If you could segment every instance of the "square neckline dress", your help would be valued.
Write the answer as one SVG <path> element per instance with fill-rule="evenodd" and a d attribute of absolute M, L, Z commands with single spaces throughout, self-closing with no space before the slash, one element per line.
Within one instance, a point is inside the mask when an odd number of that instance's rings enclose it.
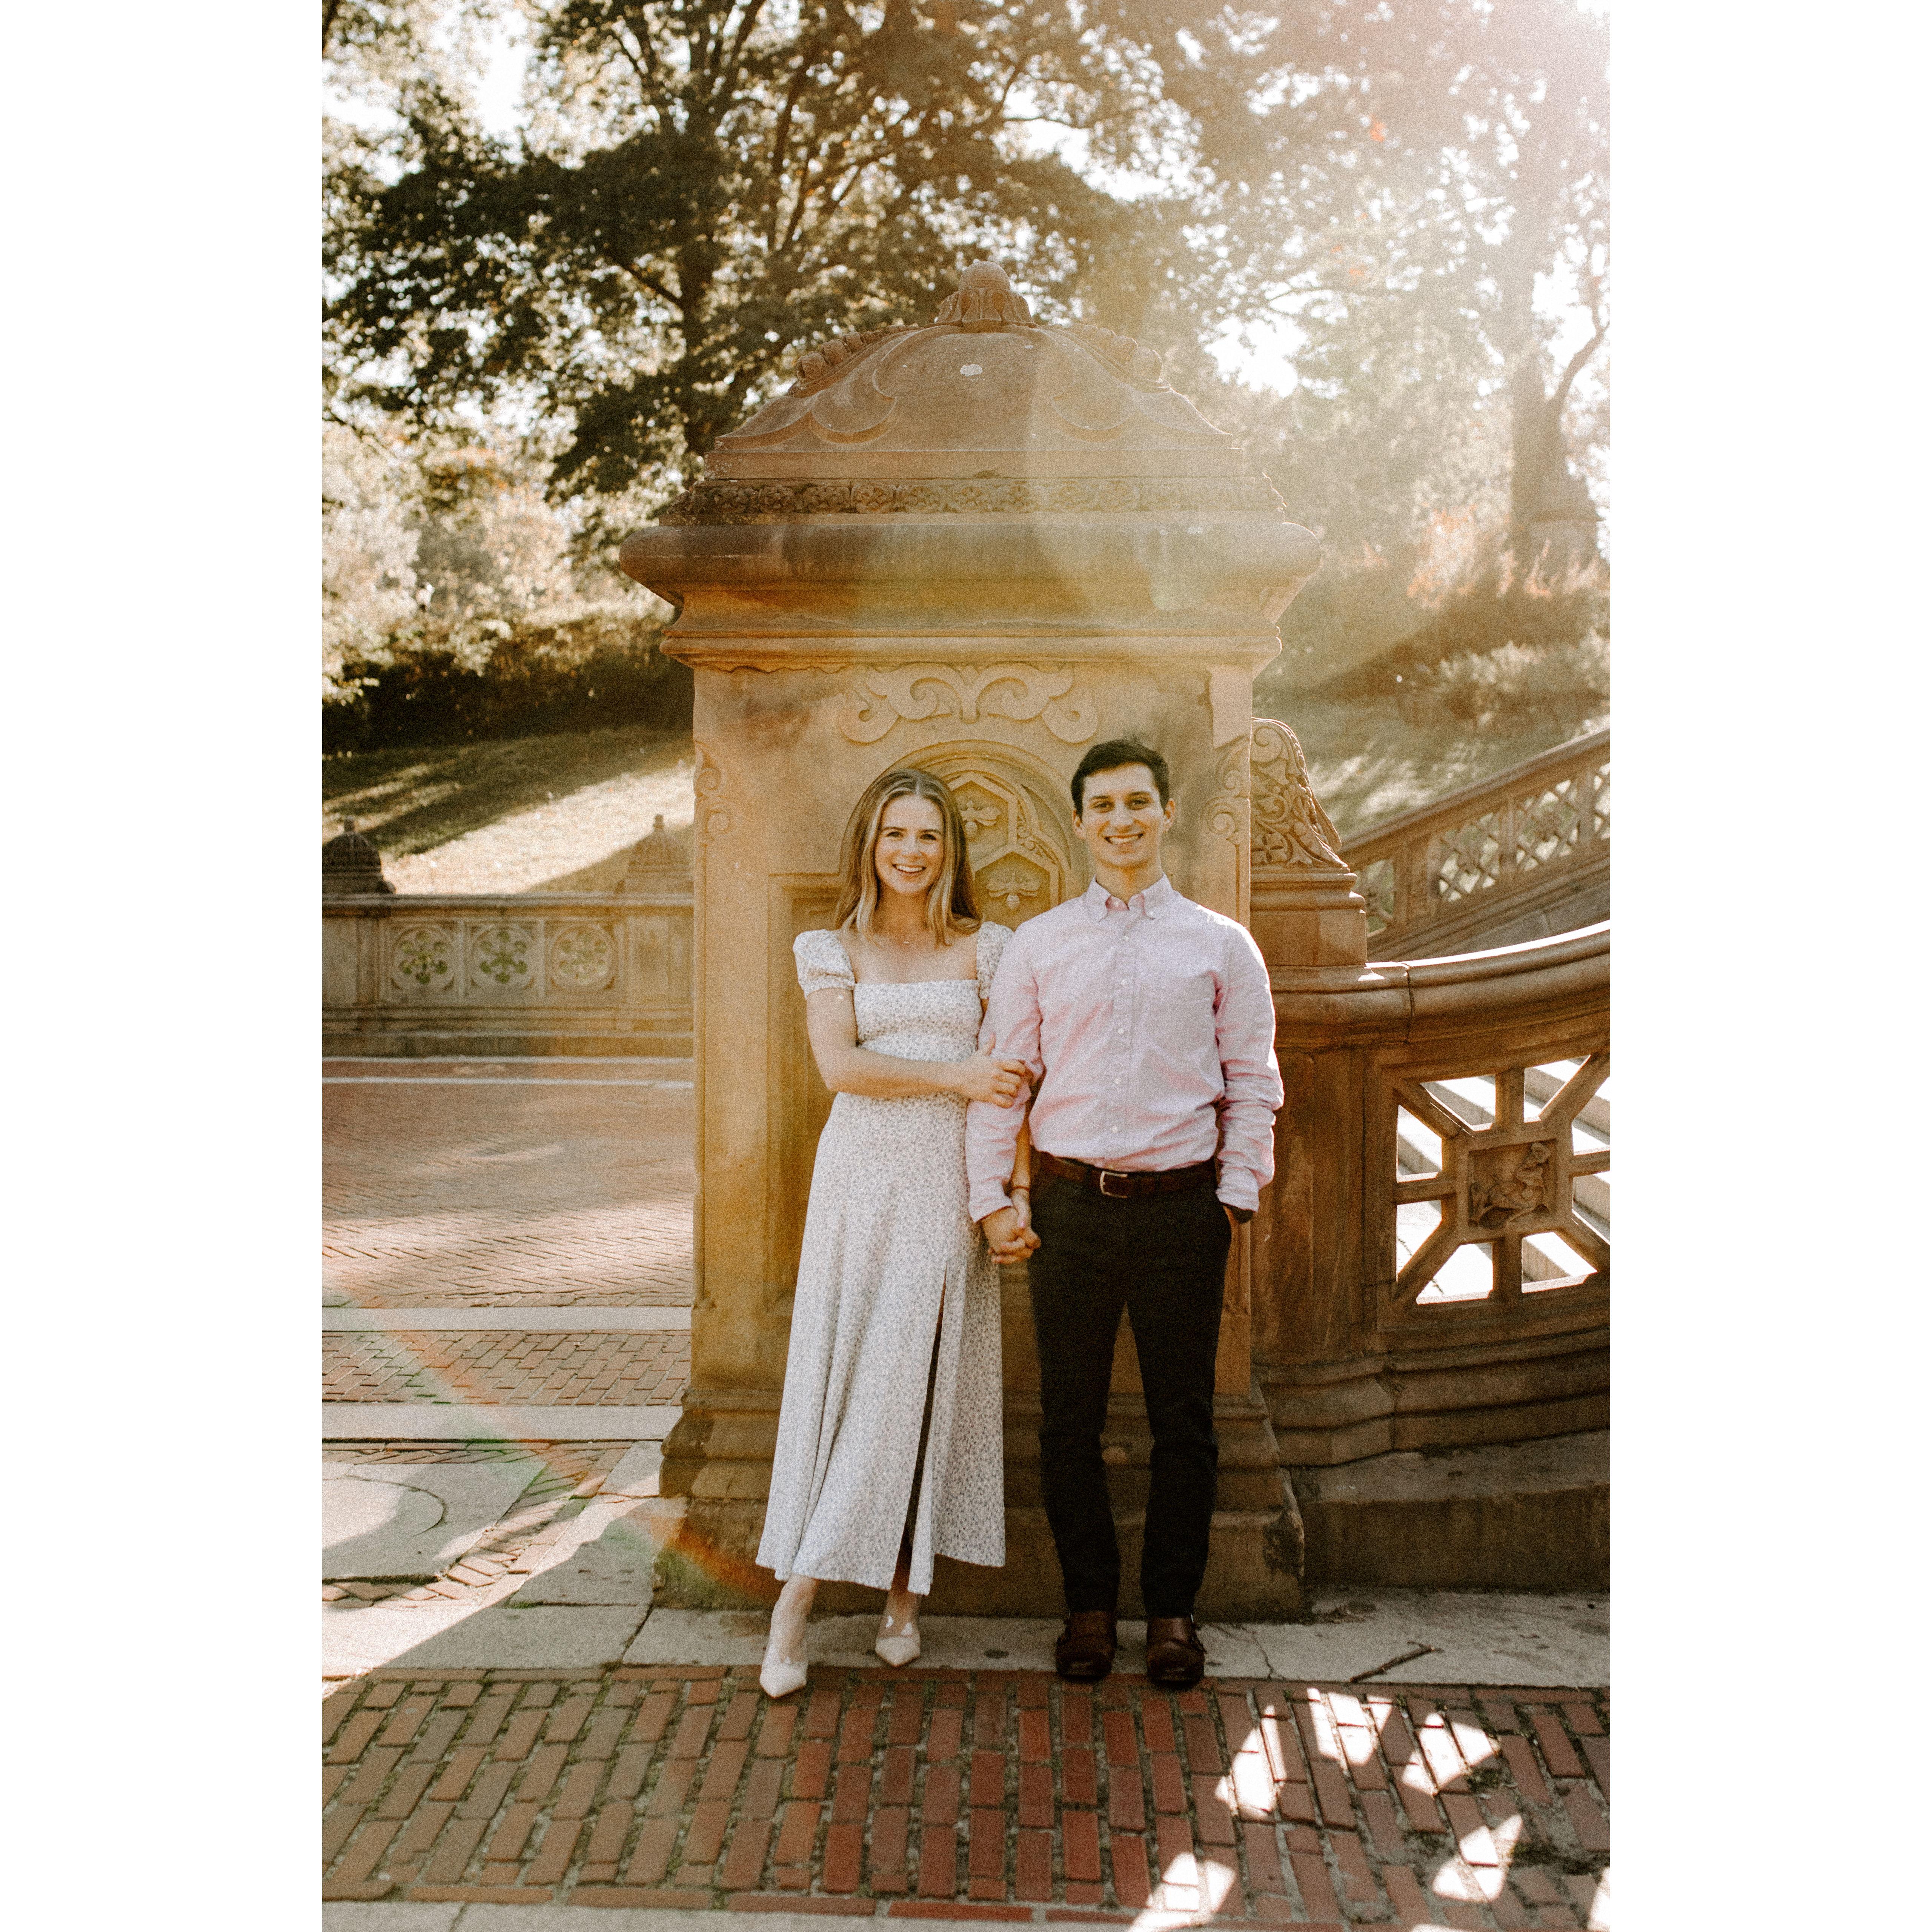
<path fill-rule="evenodd" d="M 838 1093 L 818 1144 L 800 1260 L 770 1492 L 757 1561 L 783 1582 L 795 1574 L 888 1588 L 896 1568 L 910 1504 L 914 1510 L 910 1589 L 929 1594 L 934 1555 L 996 1568 L 1005 1562 L 1000 1289 L 998 1267 L 968 1210 L 963 1138 L 967 1102 L 948 1094 L 890 1099 Z M 800 934 L 793 947 L 802 991 L 851 990 L 860 1046 L 901 1058 L 954 1062 L 976 1052 L 984 1006 L 1010 930 L 987 921 L 978 928 L 974 980 L 857 982 L 838 934 L 822 929 Z M 919 1454 L 929 1374 L 932 1394 L 922 1469 Z"/>

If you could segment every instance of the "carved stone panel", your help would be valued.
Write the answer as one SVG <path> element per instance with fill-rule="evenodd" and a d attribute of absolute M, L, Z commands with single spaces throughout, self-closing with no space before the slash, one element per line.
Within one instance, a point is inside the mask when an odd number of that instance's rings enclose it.
<path fill-rule="evenodd" d="M 920 766 L 947 781 L 958 801 L 969 833 L 968 853 L 987 917 L 1014 927 L 1084 888 L 1073 862 L 1070 833 L 1063 829 L 1066 814 L 1052 803 L 1059 782 L 1046 770 L 1000 747 L 956 745 L 920 754 Z"/>
<path fill-rule="evenodd" d="M 1076 674 L 1072 668 L 997 663 L 982 667 L 932 665 L 870 668 L 856 673 L 838 722 L 841 733 L 851 742 L 868 745 L 884 739 L 901 720 L 921 721 L 950 714 L 970 724 L 984 716 L 1022 722 L 1038 721 L 1063 742 L 1076 745 L 1091 740 L 1097 727 L 1097 711 L 1090 699 L 1075 694 Z"/>

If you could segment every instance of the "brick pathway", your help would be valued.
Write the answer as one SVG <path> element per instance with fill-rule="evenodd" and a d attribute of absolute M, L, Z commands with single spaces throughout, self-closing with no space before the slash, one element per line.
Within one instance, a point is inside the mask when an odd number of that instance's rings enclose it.
<path fill-rule="evenodd" d="M 750 1671 L 681 1667 L 556 1672 L 376 1672 L 326 1702 L 326 1897 L 535 1902 L 1099 1921 L 1154 1909 L 1264 1923 L 1583 1928 L 1607 1859 L 1608 1703 L 1601 1693 L 1309 1685 L 1224 1680 L 1176 1695 L 1122 1676 L 1093 1690 L 1040 1673 L 814 1670 L 808 1691 L 781 1706 L 762 1699 Z"/>
<path fill-rule="evenodd" d="M 324 1087 L 326 1288 L 360 1307 L 689 1305 L 692 1301 L 692 1100 L 688 1089 L 614 1086 L 587 1078 L 556 1084 L 474 1084 L 403 1076 Z M 683 1073 L 683 1063 L 651 1062 L 653 1072 Z M 526 1076 L 542 1062 L 507 1063 Z"/>
<path fill-rule="evenodd" d="M 689 1376 L 690 1339 L 688 1333 L 539 1333 L 504 1330 L 454 1334 L 416 1331 L 326 1335 L 323 1349 L 325 1401 L 392 1402 L 628 1405 L 674 1404 L 680 1401 Z"/>

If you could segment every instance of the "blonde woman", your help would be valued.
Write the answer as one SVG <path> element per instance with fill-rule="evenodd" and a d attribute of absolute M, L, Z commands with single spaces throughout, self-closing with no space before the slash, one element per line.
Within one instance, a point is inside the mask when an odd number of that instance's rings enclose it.
<path fill-rule="evenodd" d="M 983 1008 L 1009 929 L 981 920 L 960 811 L 948 785 L 928 772 L 903 767 L 886 772 L 862 795 L 844 832 L 835 929 L 802 934 L 794 947 L 817 1067 L 836 1097 L 816 1154 L 799 1269 L 770 1496 L 758 1560 L 782 1582 L 760 1681 L 769 1696 L 788 1695 L 805 1682 L 806 1625 L 818 1582 L 832 1578 L 886 1590 L 877 1653 L 896 1666 L 919 1655 L 918 1603 L 930 1591 L 934 1555 L 994 1567 L 1004 1562 L 999 1292 L 994 1262 L 1017 1258 L 1038 1244 L 1024 1224 L 996 1257 L 969 1216 L 962 1138 L 968 1102 L 1022 1105 L 1028 1090 L 1021 1062 L 992 1060 L 976 1049 Z M 1013 1173 L 1024 1193 L 1028 1157 L 1023 1142 Z"/>

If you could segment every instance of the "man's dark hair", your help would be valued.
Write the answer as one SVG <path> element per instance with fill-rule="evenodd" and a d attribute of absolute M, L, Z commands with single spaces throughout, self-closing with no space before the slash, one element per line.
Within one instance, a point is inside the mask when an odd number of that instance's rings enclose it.
<path fill-rule="evenodd" d="M 1090 774 L 1136 764 L 1147 766 L 1152 774 L 1163 807 L 1170 801 L 1170 784 L 1168 764 L 1160 752 L 1136 740 L 1122 739 L 1106 741 L 1090 748 L 1077 766 L 1070 783 L 1076 818 L 1084 816 L 1083 789 L 1085 781 Z"/>

